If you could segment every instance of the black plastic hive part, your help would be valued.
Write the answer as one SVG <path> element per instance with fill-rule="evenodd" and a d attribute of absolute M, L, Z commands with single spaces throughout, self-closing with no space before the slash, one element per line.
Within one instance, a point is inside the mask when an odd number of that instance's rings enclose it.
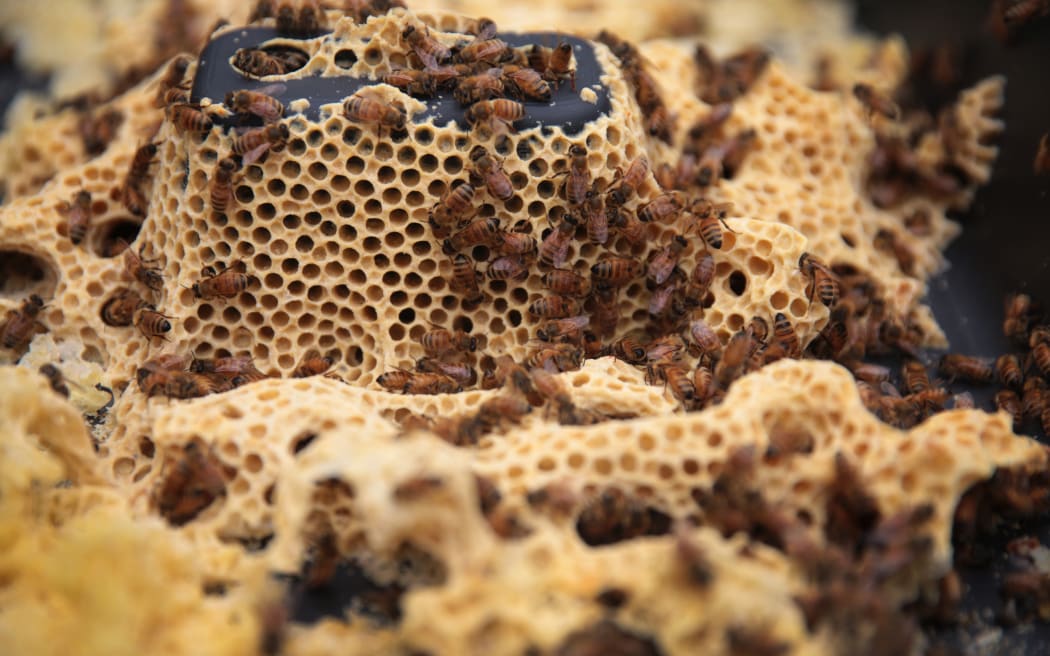
<path fill-rule="evenodd" d="M 321 117 L 320 105 L 341 102 L 362 88 L 382 82 L 348 75 L 327 77 L 315 76 L 296 79 L 269 78 L 262 80 L 246 77 L 232 65 L 232 58 L 239 49 L 264 47 L 272 40 L 280 38 L 280 44 L 286 45 L 289 40 L 274 29 L 266 27 L 247 27 L 226 32 L 213 39 L 201 53 L 191 95 L 193 103 L 205 97 L 219 103 L 230 91 L 264 89 L 278 82 L 286 87 L 280 92 L 271 94 L 286 106 L 295 100 L 306 99 L 310 105 L 302 114 L 311 121 L 318 121 Z M 610 112 L 611 106 L 608 89 L 601 84 L 602 69 L 596 58 L 592 42 L 575 37 L 551 32 L 538 33 L 507 33 L 498 36 L 512 47 L 528 46 L 536 43 L 550 47 L 565 41 L 573 46 L 576 62 L 575 91 L 572 84 L 564 82 L 557 87 L 550 102 L 524 101 L 525 117 L 514 125 L 519 130 L 540 126 L 559 129 L 569 135 L 577 134 L 589 123 Z M 445 126 L 452 120 L 467 130 L 468 125 L 464 119 L 464 106 L 454 99 L 450 91 L 440 91 L 434 97 L 422 99 L 428 109 L 413 116 L 413 122 L 422 123 L 432 118 L 436 126 Z M 259 124 L 239 117 L 213 119 L 219 125 L 234 126 Z M 580 91 L 587 86 L 595 92 L 595 102 L 586 102 L 580 98 Z"/>

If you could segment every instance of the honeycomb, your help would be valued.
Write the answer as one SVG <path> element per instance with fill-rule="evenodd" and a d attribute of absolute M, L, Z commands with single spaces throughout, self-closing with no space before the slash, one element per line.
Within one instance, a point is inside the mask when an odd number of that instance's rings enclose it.
<path fill-rule="evenodd" d="M 576 145 L 586 149 L 589 174 L 607 189 L 641 156 L 651 164 L 626 208 L 632 212 L 662 193 L 653 172 L 681 152 L 645 132 L 644 117 L 616 56 L 593 41 L 598 76 L 576 80 L 583 103 L 607 91 L 610 107 L 575 133 L 544 126 L 491 135 L 428 115 L 425 104 L 387 85 L 373 87 L 384 102 L 405 107 L 408 127 L 400 132 L 348 120 L 339 101 L 289 105 L 287 144 L 238 170 L 226 212 L 214 209 L 210 193 L 219 161 L 230 155 L 234 129 L 186 133 L 153 104 L 166 67 L 92 111 L 119 111 L 120 126 L 102 152 L 89 158 L 78 141 L 79 113 L 69 109 L 36 119 L 29 104 L 4 139 L 15 152 L 40 152 L 22 177 L 9 177 L 0 216 L 0 312 L 12 311 L 33 293 L 47 300 L 27 354 L 0 352 L 21 366 L 0 368 L 1 493 L 18 501 L 4 512 L 0 540 L 22 546 L 0 561 L 0 572 L 39 567 L 40 577 L 0 575 L 0 632 L 20 636 L 18 653 L 38 653 L 43 637 L 67 620 L 71 636 L 91 625 L 123 626 L 82 612 L 51 591 L 84 598 L 56 578 L 57 562 L 96 563 L 106 553 L 125 563 L 114 598 L 101 605 L 117 618 L 130 611 L 127 599 L 171 599 L 135 611 L 133 629 L 91 632 L 100 652 L 114 641 L 145 651 L 253 653 L 269 639 L 267 612 L 277 602 L 269 574 L 296 575 L 322 566 L 325 548 L 400 591 L 394 625 L 357 620 L 290 625 L 283 637 L 286 653 L 522 653 L 564 653 L 604 632 L 661 653 L 738 653 L 749 639 L 770 641 L 796 653 L 844 653 L 840 627 L 811 630 L 796 599 L 814 591 L 804 560 L 743 530 L 732 532 L 711 502 L 743 457 L 748 498 L 786 516 L 814 549 L 833 548 L 834 507 L 845 470 L 868 497 L 872 514 L 888 522 L 924 503 L 928 549 L 908 571 L 877 587 L 895 610 L 950 571 L 952 518 L 965 491 L 1003 471 L 1022 478 L 1044 471 L 1048 454 L 1035 440 L 1014 435 L 1008 415 L 966 410 L 945 411 L 904 432 L 868 414 L 850 371 L 832 362 L 782 359 L 734 381 L 719 404 L 690 413 L 643 369 L 609 356 L 587 358 L 579 369 L 556 374 L 575 408 L 621 419 L 590 426 L 561 426 L 549 408 L 538 408 L 467 447 L 452 446 L 409 419 L 466 417 L 511 392 L 474 386 L 456 394 L 391 394 L 377 380 L 425 355 L 419 338 L 432 327 L 466 331 L 481 340 L 470 366 L 503 354 L 521 362 L 534 348 L 538 320 L 527 308 L 548 295 L 539 264 L 522 281 L 484 278 L 480 303 L 452 288 L 452 261 L 427 219 L 433 206 L 469 177 L 478 144 L 500 161 L 514 192 L 504 201 L 479 184 L 474 214 L 542 240 L 566 215 L 562 184 Z M 573 236 L 564 267 L 585 276 L 609 253 L 646 261 L 677 233 L 688 237 L 678 266 L 689 272 L 704 251 L 714 257 L 714 280 L 699 312 L 724 344 L 753 320 L 787 316 L 804 348 L 825 328 L 830 310 L 811 298 L 798 259 L 807 251 L 838 269 L 870 276 L 893 313 L 919 324 L 929 345 L 944 339 L 920 298 L 956 228 L 944 212 L 967 202 L 989 174 L 1003 82 L 995 77 L 964 93 L 957 108 L 970 184 L 951 197 L 912 196 L 891 210 L 875 207 L 864 187 L 878 126 L 846 92 L 813 92 L 774 59 L 735 105 L 724 131 L 756 130 L 754 145 L 737 172 L 704 190 L 711 200 L 732 202 L 721 249 L 707 248 L 683 215 L 670 222 L 645 224 L 646 241 L 633 244 L 615 229 L 607 245 L 590 244 L 582 227 Z M 360 24 L 329 11 L 332 33 L 295 41 L 310 63 L 280 80 L 289 85 L 309 77 L 377 79 L 412 59 L 401 31 L 423 23 L 446 46 L 474 22 L 460 15 L 395 10 Z M 173 356 L 250 356 L 263 377 L 235 389 L 187 400 L 147 395 L 137 377 L 143 362 Z M 692 45 L 652 40 L 639 47 L 676 122 L 675 145 L 712 109 L 697 97 Z M 647 526 L 632 539 L 596 547 L 579 525 L 612 491 L 643 505 Z M 206 502 L 184 522 L 163 511 L 165 491 L 195 450 L 215 475 Z M 105 307 L 121 289 L 132 289 L 172 324 L 162 338 L 106 322 Z M 618 322 L 606 341 L 648 334 L 651 291 L 640 275 L 616 292 Z M 122 187 L 137 150 L 155 142 L 144 219 L 124 208 Z M 886 89 L 901 83 L 907 54 L 893 41 L 856 78 Z M 200 298 L 194 287 L 210 268 L 244 266 L 249 284 L 230 298 Z M 79 246 L 68 238 L 68 203 L 80 189 L 92 193 L 92 227 Z M 76 411 L 29 371 L 51 361 L 66 373 Z M 888 230 L 913 248 L 916 266 L 906 272 L 874 244 Z M 158 268 L 164 282 L 153 291 L 127 274 L 129 253 Z M 325 375 L 291 377 L 313 353 L 335 354 Z M 904 219 L 919 210 L 931 218 L 924 234 L 907 234 Z M 465 253 L 483 275 L 495 255 L 478 246 Z M 919 151 L 931 167 L 946 155 L 933 138 Z M 207 115 L 222 121 L 221 98 L 200 98 Z M 784 436 L 804 438 L 808 447 L 777 453 Z M 161 578 L 138 582 L 134 569 L 164 572 Z M 533 501 L 544 490 L 561 497 L 549 507 Z M 152 586 L 173 576 L 180 584 L 162 594 Z M 702 553 L 702 577 L 683 553 Z M 159 609 L 176 619 L 155 632 Z M 483 485 L 500 493 L 494 508 Z"/>

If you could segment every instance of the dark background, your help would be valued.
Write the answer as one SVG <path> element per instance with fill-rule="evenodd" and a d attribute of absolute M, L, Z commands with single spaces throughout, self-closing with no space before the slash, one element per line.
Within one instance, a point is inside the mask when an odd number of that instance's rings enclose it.
<path fill-rule="evenodd" d="M 965 229 L 945 253 L 951 268 L 931 281 L 929 301 L 955 352 L 991 356 L 1010 351 L 1001 331 L 1003 297 L 1010 291 L 1022 291 L 1050 305 L 1050 175 L 1035 176 L 1032 167 L 1040 136 L 1050 130 L 1050 18 L 1042 19 L 1018 33 L 1018 40 L 1009 46 L 999 42 L 986 26 L 990 0 L 858 0 L 857 27 L 884 35 L 900 33 L 912 51 L 950 43 L 963 53 L 962 82 L 967 85 L 992 74 L 1007 76 L 1006 103 L 1001 115 L 1007 126 L 998 140 L 1000 152 L 991 182 L 980 190 L 970 211 L 955 217 Z M 1044 624 L 1003 627 L 1002 639 L 980 649 L 975 643 L 980 636 L 995 634 L 1003 605 L 998 590 L 1007 563 L 1001 548 L 1012 536 L 1037 535 L 1043 544 L 1050 544 L 1050 519 L 1044 517 L 1009 527 L 991 545 L 994 555 L 991 567 L 959 568 L 967 587 L 963 622 L 958 626 L 932 632 L 930 638 L 964 654 L 1050 654 L 1050 627 Z M 979 401 L 989 396 L 973 390 Z"/>
<path fill-rule="evenodd" d="M 857 26 L 879 34 L 901 33 L 912 51 L 951 42 L 963 55 L 960 83 L 968 85 L 988 75 L 1001 74 L 1007 76 L 1006 103 L 1001 116 L 1008 126 L 998 141 L 1001 151 L 991 182 L 980 190 L 971 211 L 954 217 L 965 226 L 962 234 L 945 253 L 951 268 L 931 281 L 929 301 L 956 352 L 990 356 L 1010 350 L 1000 331 L 1003 298 L 1009 291 L 1023 291 L 1050 305 L 1050 175 L 1034 176 L 1032 164 L 1040 136 L 1050 130 L 1050 18 L 1042 19 L 1020 33 L 1016 44 L 1005 45 L 996 40 L 985 26 L 990 0 L 858 0 Z M 1000 548 L 1011 536 L 1037 534 L 1045 545 L 1050 543 L 1050 521 L 1046 517 L 1009 527 L 993 545 L 997 554 L 991 567 L 961 569 L 967 589 L 963 623 L 931 633 L 930 639 L 965 654 L 1050 653 L 1050 628 L 1046 624 L 1004 628 L 1001 640 L 983 649 L 974 645 L 978 638 L 998 631 L 997 617 L 1002 607 L 997 588 L 1006 564 Z M 44 87 L 47 79 L 21 74 L 8 57 L 0 56 L 0 114 L 18 89 Z M 322 595 L 301 597 L 297 615 L 304 619 L 344 605 L 350 597 L 334 590 Z M 361 582 L 340 581 L 353 590 Z M 989 394 L 977 394 L 978 400 L 987 402 Z M 927 354 L 931 362 L 939 355 Z"/>

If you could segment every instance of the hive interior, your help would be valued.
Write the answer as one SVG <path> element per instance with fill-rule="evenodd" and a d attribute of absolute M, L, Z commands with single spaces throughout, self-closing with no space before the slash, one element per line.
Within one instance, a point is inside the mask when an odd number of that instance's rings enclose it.
<path fill-rule="evenodd" d="M 186 586 L 172 612 L 194 628 L 171 631 L 176 653 L 196 643 L 186 635 L 225 635 L 215 653 L 250 653 L 262 638 L 255 624 L 231 633 L 225 614 L 198 621 L 213 604 L 260 620 L 272 595 L 266 572 L 296 573 L 319 558 L 325 539 L 382 583 L 402 586 L 397 623 L 292 625 L 285 646 L 288 653 L 423 651 L 433 653 L 518 653 L 532 646 L 545 653 L 604 618 L 657 642 L 664 653 L 732 653 L 738 632 L 763 634 L 801 653 L 833 653 L 841 648 L 834 630 L 810 631 L 791 599 L 810 587 L 800 564 L 778 549 L 721 534 L 701 503 L 742 448 L 760 454 L 748 483 L 760 496 L 803 524 L 807 538 L 822 546 L 838 457 L 846 457 L 884 519 L 929 501 L 931 552 L 888 587 L 900 602 L 950 569 L 952 517 L 960 495 L 1001 468 L 1032 472 L 1045 464 L 1045 452 L 1034 441 L 1014 436 L 1005 415 L 951 410 L 905 432 L 885 426 L 864 409 L 848 371 L 831 363 L 788 359 L 735 381 L 720 405 L 685 414 L 667 386 L 647 384 L 645 371 L 610 357 L 587 360 L 578 371 L 559 374 L 577 407 L 636 417 L 585 427 L 560 426 L 543 408 L 463 449 L 423 432 L 405 434 L 400 424 L 408 415 L 464 416 L 504 391 L 476 389 L 434 396 L 390 394 L 377 385 L 381 372 L 410 367 L 424 353 L 418 338 L 435 325 L 481 336 L 479 354 L 523 359 L 534 345 L 536 321 L 526 308 L 548 294 L 536 265 L 523 282 L 484 280 L 482 303 L 470 303 L 449 286 L 452 264 L 426 220 L 433 205 L 470 172 L 470 151 L 480 143 L 499 159 L 515 190 L 506 202 L 479 187 L 475 218 L 498 217 L 504 230 L 523 218 L 537 241 L 566 214 L 562 184 L 573 144 L 587 148 L 590 174 L 608 188 L 634 159 L 645 155 L 652 166 L 627 209 L 637 208 L 661 192 L 651 170 L 677 159 L 676 149 L 644 133 L 642 112 L 609 48 L 594 44 L 613 108 L 575 136 L 538 128 L 500 136 L 413 120 L 403 134 L 349 121 L 331 104 L 315 123 L 289 109 L 287 146 L 240 170 L 225 214 L 212 212 L 209 186 L 233 136 L 218 126 L 198 136 L 181 130 L 152 105 L 164 69 L 92 113 L 116 108 L 124 119 L 103 153 L 90 159 L 79 149 L 79 116 L 70 109 L 23 124 L 8 137 L 9 153 L 40 165 L 7 179 L 6 204 L 0 208 L 0 253 L 19 261 L 5 279 L 0 311 L 14 308 L 33 292 L 48 300 L 40 319 L 49 332 L 35 338 L 22 365 L 56 361 L 73 383 L 72 398 L 81 412 L 96 413 L 105 401 L 95 383 L 113 389 L 116 401 L 88 432 L 47 426 L 4 429 L 5 449 L 37 442 L 51 450 L 32 486 L 15 469 L 3 470 L 18 498 L 44 500 L 12 511 L 8 536 L 23 545 L 56 538 L 79 546 L 82 534 L 54 536 L 42 517 L 118 527 L 146 546 L 173 540 L 171 559 L 201 587 Z M 894 313 L 919 324 L 929 345 L 943 338 L 921 301 L 927 276 L 941 266 L 941 251 L 958 230 L 944 212 L 970 199 L 972 186 L 949 198 L 915 197 L 889 211 L 874 206 L 863 189 L 875 132 L 862 107 L 847 94 L 812 91 L 775 60 L 735 105 L 726 132 L 755 128 L 758 138 L 739 172 L 705 191 L 712 200 L 733 202 L 711 290 L 701 314 L 723 342 L 757 316 L 772 324 L 777 311 L 788 316 L 804 347 L 825 327 L 829 309 L 809 299 L 798 259 L 804 251 L 869 275 Z M 472 23 L 458 15 L 397 10 L 359 25 L 332 12 L 333 34 L 296 42 L 312 59 L 296 76 L 322 74 L 377 78 L 410 60 L 401 29 L 420 20 L 449 45 Z M 137 367 L 158 354 L 249 355 L 269 379 L 194 401 L 147 397 L 135 380 Z M 689 537 L 657 534 L 602 548 L 584 544 L 574 522 L 612 487 L 635 497 Z M 223 469 L 223 493 L 181 527 L 163 526 L 158 494 L 196 438 Z M 653 41 L 640 48 L 677 123 L 675 143 L 712 108 L 697 98 L 691 49 L 675 41 Z M 965 93 L 959 106 L 971 179 L 985 182 L 995 154 L 983 141 L 1002 126 L 991 117 L 1001 102 L 1002 80 L 992 79 Z M 587 242 L 582 228 L 574 237 L 566 267 L 585 275 L 608 252 L 642 260 L 687 227 L 684 215 L 673 224 L 648 224 L 646 244 L 634 247 L 615 232 L 605 247 Z M 119 288 L 133 288 L 172 321 L 167 343 L 103 321 L 103 307 Z M 121 203 L 121 186 L 136 150 L 150 139 L 158 144 L 145 220 L 131 215 Z M 247 290 L 229 299 L 199 300 L 192 289 L 202 269 L 240 261 L 253 278 Z M 907 237 L 918 266 L 908 274 L 872 244 L 880 229 L 905 237 L 902 219 L 918 210 L 930 215 L 929 231 Z M 616 337 L 637 334 L 648 325 L 649 291 L 641 277 L 619 291 Z M 25 372 L 4 368 L 14 395 L 4 416 L 16 416 L 17 401 L 77 417 Z M 161 269 L 164 287 L 154 294 L 125 274 L 123 257 L 109 255 L 117 237 Z M 857 79 L 891 89 L 904 77 L 904 47 L 890 42 Z M 68 240 L 65 204 L 82 188 L 93 193 L 93 226 L 80 246 Z M 682 540 L 695 540 L 713 567 L 713 586 L 693 586 L 680 575 Z M 293 381 L 291 372 L 313 351 L 339 353 L 329 374 Z M 813 449 L 783 457 L 761 457 L 783 431 L 809 435 Z M 568 498 L 554 513 L 529 503 L 529 493 L 556 488 Z M 26 576 L 15 574 L 7 602 L 33 610 Z M 498 509 L 478 510 L 478 475 L 500 490 Z M 627 602 L 610 614 L 594 598 L 607 589 L 625 590 Z M 679 266 L 690 272 L 704 242 L 693 236 Z M 530 536 L 506 540 L 495 521 L 502 517 Z M 92 544 L 67 556 L 88 561 L 112 547 Z M 405 500 L 398 486 L 429 479 L 423 493 Z M 704 628 L 681 619 L 683 606 L 706 613 Z M 482 273 L 492 256 L 481 246 L 469 253 Z M 382 92 L 412 108 L 419 103 L 388 87 Z M 29 558 L 21 550 L 6 566 L 16 573 Z M 934 141 L 923 152 L 938 159 Z"/>

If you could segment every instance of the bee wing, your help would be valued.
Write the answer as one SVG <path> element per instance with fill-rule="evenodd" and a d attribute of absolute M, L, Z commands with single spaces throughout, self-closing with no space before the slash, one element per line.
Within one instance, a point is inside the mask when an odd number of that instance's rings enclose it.
<path fill-rule="evenodd" d="M 276 82 L 271 84 L 266 85 L 255 90 L 259 93 L 271 96 L 276 96 L 284 93 L 287 89 L 286 85 L 280 82 Z"/>
<path fill-rule="evenodd" d="M 253 114 L 260 117 L 267 122 L 272 122 L 281 118 L 283 111 L 279 111 L 274 107 L 264 100 L 252 103 L 249 107 L 249 111 Z"/>
<path fill-rule="evenodd" d="M 242 157 L 242 166 L 248 166 L 252 164 L 264 155 L 270 147 L 270 142 L 264 142 L 255 148 L 245 153 Z"/>

